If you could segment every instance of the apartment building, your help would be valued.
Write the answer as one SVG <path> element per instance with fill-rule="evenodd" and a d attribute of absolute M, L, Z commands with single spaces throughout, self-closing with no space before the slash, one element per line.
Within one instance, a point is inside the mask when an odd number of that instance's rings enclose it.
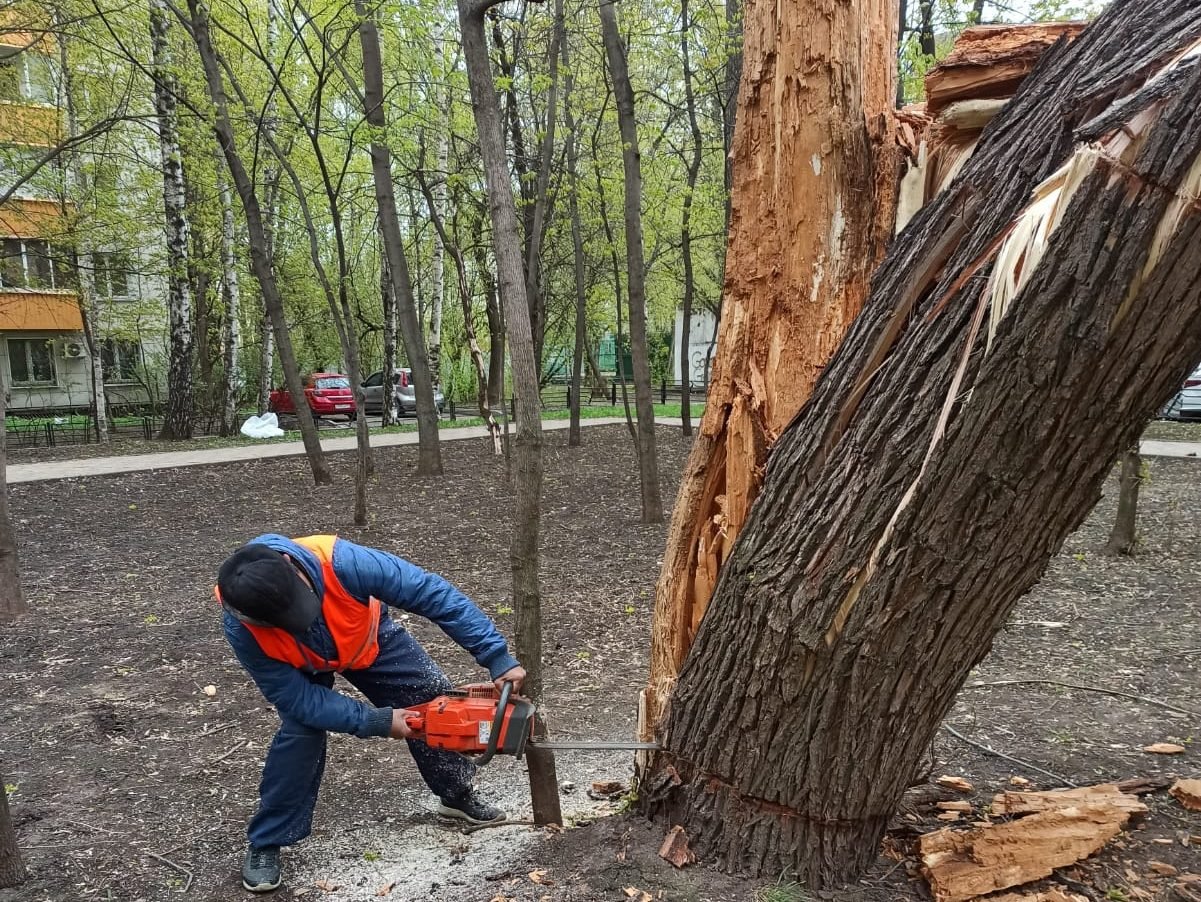
<path fill-rule="evenodd" d="M 74 208 L 60 162 L 48 164 L 32 178 L 27 176 L 61 139 L 64 119 L 59 104 L 58 54 L 51 38 L 13 28 L 10 17 L 8 28 L 0 28 L 0 198 L 17 186 L 8 201 L 0 205 L 0 373 L 10 393 L 9 414 L 45 414 L 85 410 L 92 405 L 92 368 L 80 305 L 77 242 L 69 230 Z M 159 280 L 141 274 L 130 251 L 88 249 L 100 312 L 96 345 L 104 367 L 104 391 L 113 409 L 142 405 L 154 397 L 157 379 L 154 359 L 162 356 L 162 304 L 143 302 L 146 297 L 163 297 Z"/>

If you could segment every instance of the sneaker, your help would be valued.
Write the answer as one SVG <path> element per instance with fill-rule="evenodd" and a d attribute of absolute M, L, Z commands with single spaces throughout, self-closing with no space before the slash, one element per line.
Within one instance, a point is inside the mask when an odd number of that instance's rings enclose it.
<path fill-rule="evenodd" d="M 242 872 L 243 887 L 250 892 L 267 892 L 277 889 L 281 882 L 280 849 L 276 847 L 255 848 L 251 846 L 247 850 Z"/>
<path fill-rule="evenodd" d="M 459 799 L 441 798 L 438 813 L 444 816 L 468 821 L 477 824 L 482 824 L 506 819 L 508 815 L 504 811 L 483 801 L 475 791 L 471 791 Z"/>

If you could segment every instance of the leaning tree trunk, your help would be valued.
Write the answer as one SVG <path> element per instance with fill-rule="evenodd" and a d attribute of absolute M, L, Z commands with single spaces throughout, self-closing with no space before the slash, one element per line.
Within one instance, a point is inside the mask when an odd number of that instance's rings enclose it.
<path fill-rule="evenodd" d="M 317 485 L 330 484 L 332 477 L 321 447 L 319 435 L 306 400 L 285 316 L 283 301 L 276 282 L 260 205 L 254 184 L 244 164 L 235 142 L 221 70 L 221 62 L 212 43 L 207 10 L 200 0 L 188 0 L 192 36 L 202 62 L 209 96 L 215 109 L 214 133 L 223 153 L 244 210 L 252 268 L 263 295 L 264 304 L 270 319 L 287 387 L 293 402 L 307 458 Z"/>
<path fill-rule="evenodd" d="M 1115 522 L 1102 553 L 1109 555 L 1132 555 L 1138 546 L 1137 522 L 1138 500 L 1142 479 L 1143 460 L 1137 442 L 1123 453 L 1119 481 L 1119 494 Z"/>
<path fill-rule="evenodd" d="M 241 334 L 239 311 L 240 303 L 240 294 L 235 247 L 236 240 L 232 200 L 227 179 L 223 171 L 224 161 L 218 159 L 218 190 L 222 213 L 221 254 L 222 274 L 222 295 L 224 306 L 224 317 L 222 333 L 223 347 L 222 413 L 221 434 L 228 436 L 238 434 L 237 405 L 243 385 L 241 375 L 239 357 Z"/>
<path fill-rule="evenodd" d="M 391 171 L 391 155 L 388 145 L 376 139 L 369 146 L 377 205 L 385 252 L 394 289 L 400 329 L 413 379 L 418 433 L 418 475 L 441 475 L 442 467 L 438 429 L 438 414 L 434 399 L 432 377 L 421 324 L 414 300 L 396 204 Z M 378 30 L 374 20 L 375 9 L 369 15 L 364 0 L 355 0 L 363 59 L 365 119 L 375 134 L 382 136 L 386 127 L 382 66 Z"/>
<path fill-rule="evenodd" d="M 528 673 L 524 693 L 537 703 L 542 697 L 542 668 L 541 601 L 539 582 L 540 509 L 543 474 L 540 384 L 529 309 L 526 303 L 521 244 L 497 98 L 489 59 L 484 16 L 499 0 L 457 0 L 463 48 L 486 182 L 500 291 L 516 395 L 516 424 L 513 528 L 510 549 L 516 619 L 515 641 L 517 653 Z M 527 750 L 534 819 L 537 824 L 562 823 L 553 752 L 543 749 Z M 545 725 L 539 720 L 535 735 L 545 735 Z"/>
<path fill-rule="evenodd" d="M 189 222 L 187 217 L 182 151 L 179 141 L 177 115 L 177 84 L 173 75 L 168 28 L 171 14 L 166 0 L 150 0 L 150 19 L 153 83 L 163 181 L 163 193 L 166 229 L 168 304 L 168 364 L 166 402 L 163 425 L 159 434 L 160 439 L 175 440 L 192 438 L 195 418 L 192 367 L 193 338 L 191 315 L 192 301 L 188 275 Z"/>
<path fill-rule="evenodd" d="M 650 673 L 641 728 L 647 737 L 659 718 L 706 607 L 721 568 L 759 490 L 769 449 L 809 396 L 818 377 L 868 295 L 870 277 L 892 234 L 897 160 L 888 116 L 892 106 L 894 1 L 886 0 L 760 2 L 749 3 L 744 25 L 746 65 L 733 156 L 736 165 L 723 304 L 716 357 L 705 410 L 679 491 L 656 595 Z"/>
<path fill-rule="evenodd" d="M 658 472 L 655 437 L 655 423 L 646 332 L 645 269 L 641 212 L 642 181 L 634 99 L 625 51 L 621 40 L 614 2 L 599 0 L 599 10 L 607 63 L 612 80 L 623 150 L 625 238 L 629 309 L 629 326 L 637 418 L 637 442 L 643 523 L 659 523 L 664 519 Z"/>
<path fill-rule="evenodd" d="M 641 794 L 650 812 L 685 829 L 698 855 L 751 874 L 789 872 L 814 887 L 852 879 L 876 856 L 885 826 L 964 680 L 985 655 L 1015 604 L 1093 507 L 1112 466 L 1201 355 L 1201 119 L 1197 115 L 1201 62 L 1185 53 L 1201 39 L 1201 9 L 1194 0 L 1165 0 L 1149 18 L 1139 0 L 1118 0 L 1074 44 L 1055 46 L 988 130 L 953 187 L 927 206 L 901 235 L 874 280 L 872 294 L 809 400 L 775 445 L 761 494 L 740 536 L 679 678 L 662 734 L 665 745 Z"/>

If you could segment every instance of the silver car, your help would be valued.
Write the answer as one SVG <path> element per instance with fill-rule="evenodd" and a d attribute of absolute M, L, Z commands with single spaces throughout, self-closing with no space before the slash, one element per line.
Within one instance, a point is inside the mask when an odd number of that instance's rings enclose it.
<path fill-rule="evenodd" d="M 411 371 L 408 367 L 394 371 L 394 394 L 398 411 L 403 416 L 416 414 L 416 403 Z M 368 414 L 383 414 L 383 389 L 384 377 L 382 369 L 371 374 L 363 381 L 362 386 L 365 398 L 365 409 Z M 434 401 L 438 414 L 442 413 L 444 405 L 444 396 L 440 390 L 435 390 Z"/>
<path fill-rule="evenodd" d="M 1160 418 L 1179 420 L 1192 420 L 1201 419 L 1201 365 L 1190 374 L 1180 392 L 1172 398 L 1160 413 Z"/>

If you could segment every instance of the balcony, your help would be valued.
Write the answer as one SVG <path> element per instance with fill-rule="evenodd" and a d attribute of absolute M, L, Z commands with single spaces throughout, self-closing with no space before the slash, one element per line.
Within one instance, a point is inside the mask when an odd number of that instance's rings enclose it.
<path fill-rule="evenodd" d="M 51 332 L 81 332 L 83 325 L 78 296 L 74 292 L 59 291 L 12 290 L 0 290 L 0 332 L 40 331 Z"/>
<path fill-rule="evenodd" d="M 49 147 L 58 143 L 62 137 L 62 123 L 59 109 L 52 105 L 15 101 L 0 101 L 0 143 L 42 147 Z"/>

